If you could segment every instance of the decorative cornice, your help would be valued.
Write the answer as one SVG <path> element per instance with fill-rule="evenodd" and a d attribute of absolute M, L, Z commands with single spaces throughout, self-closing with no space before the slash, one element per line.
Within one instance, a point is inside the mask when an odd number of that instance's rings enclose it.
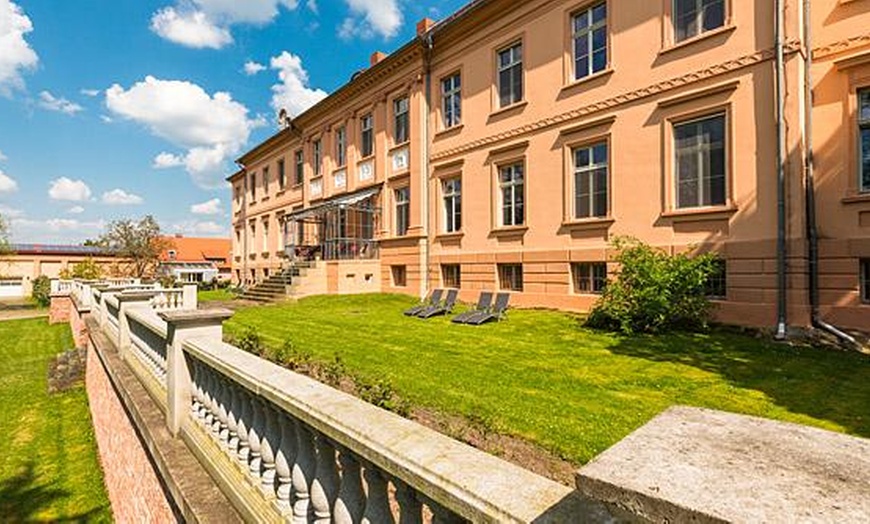
<path fill-rule="evenodd" d="M 813 59 L 820 60 L 856 49 L 868 46 L 870 46 L 870 32 L 865 34 L 838 41 L 827 45 L 818 47 L 813 49 Z"/>
<path fill-rule="evenodd" d="M 624 105 L 655 96 L 703 81 L 709 80 L 774 59 L 775 54 L 773 48 L 760 51 L 654 84 L 609 98 L 581 107 L 494 135 L 488 136 L 433 155 L 431 159 L 434 162 L 506 141 L 518 138 L 531 133 L 551 128 Z M 785 45 L 785 53 L 790 55 L 800 51 L 800 42 L 792 41 Z"/>

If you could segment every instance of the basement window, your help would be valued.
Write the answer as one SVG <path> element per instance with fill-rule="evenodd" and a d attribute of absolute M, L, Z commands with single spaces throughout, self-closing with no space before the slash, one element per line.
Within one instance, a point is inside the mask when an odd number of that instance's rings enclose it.
<path fill-rule="evenodd" d="M 708 298 L 714 300 L 726 300 L 727 296 L 727 262 L 723 259 L 717 259 L 715 262 L 715 270 L 707 280 L 705 293 Z"/>
<path fill-rule="evenodd" d="M 870 304 L 870 259 L 862 259 L 860 263 L 861 297 L 863 303 Z"/>
<path fill-rule="evenodd" d="M 391 269 L 393 284 L 394 287 L 407 287 L 407 267 L 404 265 L 393 265 Z"/>

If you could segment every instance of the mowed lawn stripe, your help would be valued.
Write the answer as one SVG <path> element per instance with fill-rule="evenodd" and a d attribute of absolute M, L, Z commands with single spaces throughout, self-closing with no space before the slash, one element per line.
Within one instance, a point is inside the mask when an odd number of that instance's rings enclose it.
<path fill-rule="evenodd" d="M 402 316 L 402 311 L 415 303 L 412 298 L 397 295 L 315 296 L 296 303 L 242 309 L 227 324 L 227 334 L 239 336 L 248 328 L 254 328 L 268 346 L 279 347 L 285 340 L 323 362 L 339 356 L 350 370 L 368 379 L 386 378 L 401 396 L 420 406 L 489 422 L 497 431 L 527 439 L 574 463 L 583 464 L 670 406 L 680 404 L 705 407 L 795 422 L 870 437 L 867 406 L 870 399 L 870 358 L 813 348 L 776 345 L 734 332 L 717 330 L 708 334 L 678 334 L 655 337 L 621 337 L 584 329 L 578 316 L 554 311 L 511 310 L 507 321 L 478 327 L 453 325 L 446 316 L 426 321 Z"/>
<path fill-rule="evenodd" d="M 7 439 L 0 461 L 0 521 L 71 521 L 110 522 L 112 518 L 98 460 L 86 395 L 82 386 L 68 392 L 49 396 L 47 389 L 47 371 L 50 358 L 72 347 L 71 333 L 67 325 L 48 326 L 45 319 L 0 322 L 0 431 Z"/>

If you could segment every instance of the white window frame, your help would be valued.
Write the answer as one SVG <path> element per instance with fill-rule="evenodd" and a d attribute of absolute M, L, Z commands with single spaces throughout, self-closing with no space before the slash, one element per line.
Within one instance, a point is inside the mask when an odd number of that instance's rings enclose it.
<path fill-rule="evenodd" d="M 574 67 L 574 80 L 581 80 L 607 69 L 609 62 L 609 44 L 607 2 L 601 1 L 574 13 L 571 18 L 573 37 L 572 41 L 573 47 L 572 51 Z M 594 36 L 596 32 L 603 28 L 605 32 L 605 39 L 604 48 L 605 60 L 601 68 L 596 70 L 594 66 L 595 51 L 594 46 Z M 586 39 L 588 52 L 581 69 L 580 58 L 577 54 L 577 43 L 582 39 Z M 593 17 L 595 10 L 603 7 L 605 11 L 604 19 L 593 23 Z M 578 29 L 577 24 L 580 17 L 586 17 L 588 22 L 585 27 Z"/>
<path fill-rule="evenodd" d="M 861 192 L 866 193 L 870 192 L 870 160 L 864 160 L 870 158 L 870 145 L 867 145 L 866 151 L 863 141 L 863 133 L 870 133 L 870 87 L 858 89 L 857 95 L 858 135 L 858 173 L 859 177 L 858 184 Z"/>
<path fill-rule="evenodd" d="M 442 123 L 444 129 L 449 129 L 457 126 L 462 123 L 462 107 L 461 86 L 462 82 L 461 77 L 461 73 L 457 72 L 441 80 L 442 96 Z"/>
<path fill-rule="evenodd" d="M 499 223 L 501 227 L 517 227 L 525 225 L 527 212 L 526 208 L 525 187 L 526 180 L 525 165 L 523 162 L 517 162 L 500 166 L 498 170 L 499 205 L 500 221 Z M 522 205 L 522 212 L 521 221 L 516 221 L 517 208 L 521 199 Z M 510 171 L 510 177 L 505 181 L 504 174 Z M 511 192 L 509 202 L 506 198 L 507 192 Z M 510 210 L 509 218 L 504 212 L 509 208 Z M 519 177 L 516 175 L 519 171 Z"/>
<path fill-rule="evenodd" d="M 572 204 L 574 208 L 573 219 L 582 219 L 603 218 L 609 216 L 609 145 L 607 141 L 603 141 L 577 147 L 572 150 L 572 156 L 574 167 L 573 185 L 574 191 Z M 588 214 L 582 215 L 577 203 L 580 198 L 580 177 L 587 177 L 589 190 L 588 199 Z M 604 185 L 605 203 L 603 211 L 596 209 L 596 197 L 600 192 L 597 174 L 604 169 Z M 581 166 L 578 161 L 578 154 L 582 151 L 588 151 L 588 162 Z M 596 162 L 595 155 L 596 148 L 604 147 L 604 160 Z"/>
<path fill-rule="evenodd" d="M 442 181 L 442 194 L 444 206 L 444 233 L 456 233 L 462 231 L 462 181 L 461 177 L 452 177 Z"/>
<path fill-rule="evenodd" d="M 314 173 L 315 177 L 322 175 L 322 143 L 321 139 L 315 139 L 312 144 L 313 155 Z"/>
<path fill-rule="evenodd" d="M 361 154 L 362 158 L 368 158 L 374 154 L 374 121 L 372 113 L 368 113 L 361 118 Z"/>
<path fill-rule="evenodd" d="M 496 55 L 497 67 L 497 90 L 498 106 L 501 108 L 509 107 L 523 101 L 525 96 L 524 81 L 523 42 L 517 41 L 510 45 L 499 50 Z M 510 72 L 510 79 L 509 86 L 504 86 L 502 80 L 502 74 L 506 72 Z M 519 93 L 514 92 L 515 76 L 518 74 L 520 78 L 519 89 Z M 502 57 L 507 56 L 509 61 L 503 62 Z M 508 93 L 503 92 L 506 87 L 511 91 Z"/>
<path fill-rule="evenodd" d="M 396 230 L 396 237 L 406 236 L 410 228 L 410 186 L 405 186 L 395 189 L 394 193 L 396 218 L 395 222 Z"/>
<path fill-rule="evenodd" d="M 395 145 L 400 145 L 410 141 L 410 98 L 406 95 L 393 100 L 393 122 L 394 126 L 393 131 L 393 137 Z"/>
<path fill-rule="evenodd" d="M 726 112 L 717 112 L 689 120 L 674 122 L 672 127 L 673 155 L 674 203 L 676 209 L 681 210 L 710 207 L 721 207 L 727 204 L 729 196 L 728 182 L 729 178 L 729 150 L 728 117 Z M 722 202 L 713 202 L 711 197 L 710 203 L 706 203 L 708 195 L 704 191 L 704 177 L 712 178 L 703 168 L 711 162 L 705 162 L 705 155 L 712 155 L 712 150 L 709 145 L 701 141 L 702 135 L 696 135 L 696 142 L 689 151 L 695 153 L 699 171 L 697 175 L 698 191 L 697 201 L 693 203 L 682 203 L 680 197 L 680 152 L 677 135 L 678 129 L 687 126 L 696 126 L 707 121 L 721 118 L 723 129 L 722 163 L 723 167 L 723 185 Z"/>
<path fill-rule="evenodd" d="M 723 27 L 727 24 L 728 16 L 729 0 L 692 0 L 695 4 L 695 32 L 691 34 L 687 33 L 681 38 L 679 34 L 678 25 L 680 14 L 678 11 L 679 0 L 672 0 L 671 12 L 673 36 L 675 44 L 685 41 L 690 40 L 710 31 Z M 721 25 L 708 29 L 704 29 L 704 20 L 705 4 L 713 5 L 717 3 L 721 4 L 722 12 L 722 21 Z"/>
<path fill-rule="evenodd" d="M 341 126 L 335 131 L 336 149 L 336 163 L 338 167 L 342 167 L 346 165 L 347 161 L 347 134 L 345 126 Z"/>
<path fill-rule="evenodd" d="M 294 152 L 294 185 L 298 186 L 304 184 L 304 153 L 301 149 Z"/>

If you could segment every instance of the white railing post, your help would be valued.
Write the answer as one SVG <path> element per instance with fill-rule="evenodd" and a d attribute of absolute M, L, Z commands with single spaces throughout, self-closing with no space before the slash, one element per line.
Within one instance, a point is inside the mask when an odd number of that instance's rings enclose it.
<path fill-rule="evenodd" d="M 183 302 L 182 309 L 189 310 L 193 310 L 197 309 L 198 305 L 198 286 L 194 284 L 183 285 Z"/>
<path fill-rule="evenodd" d="M 133 292 L 131 293 L 119 293 L 115 295 L 118 301 L 118 349 L 122 359 L 127 359 L 130 351 L 132 342 L 130 336 L 130 323 L 127 314 L 130 309 L 137 307 L 147 307 L 154 294 L 151 292 Z"/>
<path fill-rule="evenodd" d="M 50 281 L 50 293 L 55 294 L 53 293 L 58 293 L 60 289 L 60 280 L 57 278 L 52 278 Z"/>
<path fill-rule="evenodd" d="M 165 311 L 157 314 L 167 323 L 167 391 L 168 395 L 167 424 L 174 437 L 178 435 L 184 420 L 188 417 L 191 404 L 191 372 L 182 347 L 185 340 L 192 338 L 205 338 L 220 342 L 223 335 L 222 324 L 234 314 L 231 310 L 222 309 L 214 310 L 189 310 Z"/>

